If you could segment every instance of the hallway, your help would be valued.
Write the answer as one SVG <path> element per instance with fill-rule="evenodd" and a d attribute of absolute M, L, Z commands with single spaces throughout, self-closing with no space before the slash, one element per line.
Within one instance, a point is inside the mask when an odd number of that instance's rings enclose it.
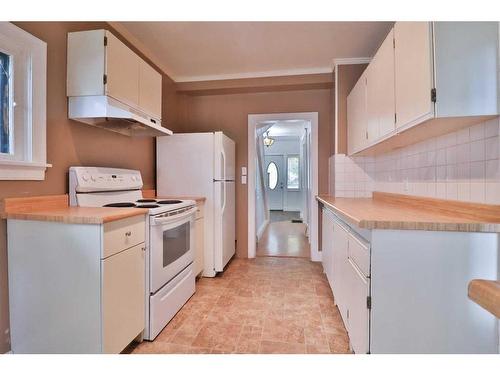
<path fill-rule="evenodd" d="M 256 253 L 257 257 L 263 257 L 267 256 L 278 257 L 287 257 L 310 258 L 310 246 L 306 234 L 307 226 L 302 223 L 293 223 L 290 221 L 282 221 L 278 222 L 273 222 L 269 223 L 257 245 L 257 249 Z"/>
<path fill-rule="evenodd" d="M 275 258 L 268 257 L 252 259 L 234 259 L 222 275 L 215 278 L 202 278 L 197 282 L 195 294 L 186 304 L 153 342 L 144 342 L 127 350 L 132 353 L 333 353 L 350 353 L 347 335 L 320 263 L 314 263 L 305 259 Z"/>

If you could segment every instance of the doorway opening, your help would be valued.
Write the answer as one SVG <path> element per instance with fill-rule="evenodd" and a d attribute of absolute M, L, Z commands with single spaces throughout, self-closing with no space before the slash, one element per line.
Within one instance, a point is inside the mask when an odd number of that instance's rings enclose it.
<path fill-rule="evenodd" d="M 249 194 L 249 256 L 303 257 L 318 261 L 317 249 L 316 222 L 317 210 L 313 204 L 317 189 L 317 113 L 287 113 L 289 114 L 249 115 L 249 166 L 248 170 Z"/>

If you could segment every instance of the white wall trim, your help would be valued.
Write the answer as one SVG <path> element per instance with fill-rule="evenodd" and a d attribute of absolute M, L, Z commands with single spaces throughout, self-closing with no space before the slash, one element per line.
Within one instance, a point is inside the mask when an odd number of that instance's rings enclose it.
<path fill-rule="evenodd" d="M 194 76 L 169 76 L 176 82 L 189 82 L 208 81 L 225 80 L 234 79 L 257 78 L 300 75 L 317 74 L 332 73 L 332 67 L 328 66 L 326 67 L 321 67 L 297 69 L 291 69 L 267 71 L 253 72 L 247 72 L 227 74 L 204 75 Z"/>
<path fill-rule="evenodd" d="M 318 193 L 318 177 L 319 173 L 318 166 L 318 133 L 319 129 L 318 118 L 318 112 L 303 112 L 301 113 L 252 114 L 248 116 L 248 195 L 248 257 L 253 259 L 256 255 L 256 236 L 255 213 L 255 193 L 256 183 L 255 179 L 256 163 L 256 146 L 255 131 L 258 124 L 264 121 L 300 119 L 309 122 L 311 127 L 311 140 L 310 161 L 312 177 L 312 182 L 311 191 L 309 199 L 311 207 L 311 214 L 309 231 L 310 235 L 311 251 L 311 261 L 321 261 L 321 255 L 318 248 L 318 206 L 315 202 L 315 197 Z"/>
<path fill-rule="evenodd" d="M 39 39 L 22 29 L 9 22 L 0 22 L 0 46 L 14 56 L 14 90 L 18 90 L 16 95 L 17 105 L 25 109 L 21 112 L 16 112 L 22 116 L 18 119 L 15 114 L 13 131 L 14 139 L 14 154 L 0 154 L 0 180 L 45 180 L 45 169 L 51 165 L 47 164 L 46 139 L 46 129 L 47 107 L 46 103 L 47 73 L 47 43 Z"/>
<path fill-rule="evenodd" d="M 339 145 L 338 138 L 339 140 L 338 131 L 339 114 L 338 107 L 338 89 L 339 91 L 338 82 L 338 68 L 339 64 L 335 64 L 334 67 L 334 143 L 335 141 L 334 148 L 334 154 L 337 154 Z"/>
<path fill-rule="evenodd" d="M 335 67 L 339 65 L 345 65 L 362 64 L 366 64 L 371 62 L 372 58 L 370 57 L 359 57 L 355 58 L 338 58 L 333 60 L 333 67 Z"/>
<path fill-rule="evenodd" d="M 258 228 L 256 235 L 258 240 L 260 240 L 266 228 L 269 223 L 269 219 L 265 219 L 263 223 L 261 224 L 260 228 Z"/>

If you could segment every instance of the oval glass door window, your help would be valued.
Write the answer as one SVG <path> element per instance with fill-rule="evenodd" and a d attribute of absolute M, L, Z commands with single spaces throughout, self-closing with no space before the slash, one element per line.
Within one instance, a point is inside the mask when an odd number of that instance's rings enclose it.
<path fill-rule="evenodd" d="M 268 181 L 268 186 L 272 191 L 276 188 L 278 181 L 278 170 L 277 166 L 274 162 L 270 162 L 268 165 L 267 169 Z"/>

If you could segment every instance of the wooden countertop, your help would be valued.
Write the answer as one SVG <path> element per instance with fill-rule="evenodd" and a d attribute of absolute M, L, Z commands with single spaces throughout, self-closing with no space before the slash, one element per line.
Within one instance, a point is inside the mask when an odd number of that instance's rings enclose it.
<path fill-rule="evenodd" d="M 156 190 L 154 189 L 143 189 L 142 192 L 144 198 L 161 199 L 174 199 L 189 200 L 193 200 L 197 202 L 198 204 L 203 203 L 206 201 L 206 197 L 198 196 L 161 196 L 161 197 L 156 195 Z"/>
<path fill-rule="evenodd" d="M 80 224 L 100 224 L 139 215 L 143 215 L 147 213 L 147 209 L 132 208 L 76 207 L 69 206 L 68 195 L 61 195 L 57 196 L 50 196 L 19 198 L 5 198 L 2 203 L 1 218 L 7 219 L 45 221 Z"/>
<path fill-rule="evenodd" d="M 468 295 L 470 299 L 477 303 L 484 308 L 500 319 L 500 282 L 498 279 L 497 281 L 476 279 L 470 282 L 468 288 Z"/>
<path fill-rule="evenodd" d="M 203 203 L 206 201 L 206 197 L 190 196 L 167 196 L 165 197 L 155 197 L 155 199 L 169 199 L 188 200 L 193 200 L 198 204 Z"/>
<path fill-rule="evenodd" d="M 488 232 L 500 232 L 500 206 L 443 200 L 431 198 L 425 198 L 394 194 L 374 192 L 372 198 L 337 198 L 326 195 L 316 196 L 317 200 L 333 211 L 339 214 L 349 222 L 361 228 L 370 229 L 421 230 L 436 231 Z"/>

